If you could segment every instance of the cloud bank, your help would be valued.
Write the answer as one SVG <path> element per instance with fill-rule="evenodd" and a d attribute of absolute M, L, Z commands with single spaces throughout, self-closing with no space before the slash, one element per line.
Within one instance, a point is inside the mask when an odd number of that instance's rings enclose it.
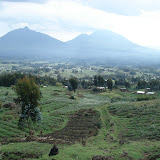
<path fill-rule="evenodd" d="M 72 39 L 81 33 L 89 33 L 93 32 L 98 29 L 107 29 L 115 32 L 120 34 L 124 36 L 130 40 L 138 44 L 146 46 L 160 46 L 160 30 L 159 32 L 160 24 L 160 10 L 158 7 L 160 2 L 153 0 L 156 4 L 150 5 L 152 0 L 137 0 L 133 1 L 129 0 L 117 0 L 112 0 L 112 2 L 109 0 L 49 0 L 44 3 L 39 3 L 42 1 L 36 0 L 14 0 L 14 2 L 10 0 L 4 0 L 0 2 L 0 36 L 1 36 L 8 32 L 8 31 L 26 26 L 34 30 L 45 33 L 60 40 L 65 41 Z M 134 11 L 133 16 L 129 15 L 131 6 L 133 7 L 130 11 Z M 122 10 L 124 13 L 120 14 Z M 136 9 L 136 5 L 139 4 Z"/>

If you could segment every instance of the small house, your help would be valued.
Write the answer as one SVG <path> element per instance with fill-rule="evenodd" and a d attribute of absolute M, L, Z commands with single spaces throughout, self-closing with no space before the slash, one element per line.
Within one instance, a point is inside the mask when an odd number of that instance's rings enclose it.
<path fill-rule="evenodd" d="M 148 92 L 145 94 L 150 95 L 154 95 L 156 93 L 154 92 Z"/>
<path fill-rule="evenodd" d="M 121 93 L 122 92 L 126 92 L 128 90 L 125 88 L 120 88 Z"/>
<path fill-rule="evenodd" d="M 137 91 L 137 94 L 145 94 L 145 91 Z"/>
<path fill-rule="evenodd" d="M 105 87 L 97 87 L 97 89 L 104 90 L 105 90 Z"/>

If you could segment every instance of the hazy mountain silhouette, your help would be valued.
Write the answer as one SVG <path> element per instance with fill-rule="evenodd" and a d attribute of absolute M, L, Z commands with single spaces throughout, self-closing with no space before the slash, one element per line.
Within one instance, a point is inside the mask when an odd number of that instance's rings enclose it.
<path fill-rule="evenodd" d="M 97 31 L 90 35 L 84 34 L 79 35 L 79 36 L 72 40 L 67 42 L 68 44 L 74 51 L 76 53 L 79 55 L 79 52 L 81 52 L 80 56 L 90 56 L 91 53 L 91 56 L 98 56 L 96 55 L 107 56 L 111 52 L 118 52 L 118 53 L 127 51 L 127 53 L 132 50 L 135 49 L 139 48 L 141 47 L 133 43 L 124 37 L 118 34 L 114 33 L 110 31 L 104 30 L 100 30 L 102 31 Z"/>
<path fill-rule="evenodd" d="M 130 41 L 124 37 L 120 35 L 110 31 L 104 30 L 99 30 L 101 31 L 97 31 L 90 35 L 84 34 L 79 35 L 79 36 L 74 39 L 70 41 L 67 42 L 72 45 L 77 45 L 77 46 L 81 45 L 81 47 L 86 47 L 90 46 L 96 48 L 116 49 L 126 49 L 134 47 L 135 47 L 139 46 L 135 44 Z"/>
<path fill-rule="evenodd" d="M 22 28 L 14 30 L 8 33 L 0 38 L 0 56 L 17 56 L 21 55 L 22 56 L 26 55 L 41 56 L 50 56 L 68 58 L 108 58 L 111 62 L 115 60 L 119 62 L 131 62 L 136 63 L 142 61 L 150 61 L 152 56 L 152 61 L 156 62 L 159 57 L 159 53 L 155 50 L 140 46 L 130 41 L 124 37 L 118 34 L 105 30 L 96 31 L 90 35 L 82 34 L 72 40 L 67 42 L 63 42 L 49 36 L 45 34 L 31 30 L 27 27 Z"/>
<path fill-rule="evenodd" d="M 130 41 L 126 38 L 116 33 L 106 30 L 100 30 L 95 32 L 90 35 L 84 34 L 79 35 L 79 36 L 72 40 L 67 42 L 71 51 L 69 52 L 81 58 L 89 57 L 88 58 L 92 57 L 97 58 L 107 58 L 111 61 L 114 61 L 122 63 L 130 63 L 151 62 L 158 62 L 157 58 L 160 57 L 159 52 L 159 51 L 145 47 L 136 44 Z"/>
<path fill-rule="evenodd" d="M 0 39 L 0 55 L 23 55 L 39 55 L 43 54 L 50 55 L 54 54 L 55 50 L 59 49 L 60 47 L 64 45 L 64 43 L 60 41 L 45 34 L 31 30 L 27 27 L 25 27 L 23 28 L 14 30 L 8 33 L 2 37 Z"/>

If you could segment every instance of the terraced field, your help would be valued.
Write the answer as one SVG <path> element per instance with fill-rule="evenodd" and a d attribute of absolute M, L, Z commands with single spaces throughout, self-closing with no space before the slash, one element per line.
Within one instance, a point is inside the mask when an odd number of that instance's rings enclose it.
<path fill-rule="evenodd" d="M 146 139 L 153 140 L 160 140 L 160 101 L 158 100 L 156 101 L 148 101 L 148 103 L 144 101 L 144 102 L 129 103 L 115 104 L 111 105 L 108 107 L 109 111 L 112 115 L 112 116 L 117 117 L 116 121 L 119 125 L 120 130 L 123 130 L 124 133 L 123 136 L 125 139 L 132 140 Z"/>
<path fill-rule="evenodd" d="M 44 134 L 52 133 L 54 131 L 62 129 L 66 124 L 68 121 L 70 114 L 81 109 L 90 108 L 94 108 L 98 106 L 100 106 L 110 101 L 109 100 L 109 99 L 102 95 L 94 95 L 84 92 L 83 95 L 77 92 L 77 96 L 76 100 L 69 99 L 69 98 L 72 94 L 65 89 L 61 87 L 48 87 L 46 88 L 41 88 L 42 94 L 42 98 L 40 102 L 40 108 L 43 114 L 43 120 L 40 124 L 34 125 L 36 124 L 33 124 L 33 128 L 35 132 L 36 135 L 39 135 L 41 131 Z M 19 113 L 14 109 L 2 108 L 0 110 L 0 139 L 5 138 L 10 138 L 8 139 L 14 138 L 25 137 L 23 136 L 28 135 L 28 130 L 26 129 L 23 131 L 19 130 L 18 126 L 17 125 Z M 2 87 L 1 97 L 0 98 L 3 97 L 6 92 L 9 92 L 9 96 L 5 96 L 8 97 L 5 99 L 9 99 L 12 100 L 11 103 L 15 97 L 16 96 L 11 88 L 8 88 Z M 8 103 L 8 102 L 2 101 L 4 103 L 2 104 Z"/>
<path fill-rule="evenodd" d="M 25 134 L 29 134 L 28 133 L 27 131 L 22 131 L 18 129 L 17 124 L 12 123 L 4 121 L 0 121 L 0 132 L 1 130 L 0 135 L 0 139 L 7 138 L 11 138 L 19 136 L 21 137 L 25 135 Z"/>
<path fill-rule="evenodd" d="M 101 93 L 94 93 L 90 90 L 77 90 L 74 100 L 69 98 L 74 94 L 61 87 L 47 87 L 41 89 L 43 97 L 40 102 L 40 107 L 43 117 L 43 121 L 39 124 L 31 126 L 35 132 L 36 140 L 32 141 L 34 139 L 28 140 L 24 137 L 29 135 L 27 129 L 24 131 L 19 130 L 17 126 L 18 114 L 14 109 L 10 110 L 2 107 L 0 110 L 0 142 L 3 144 L 0 151 L 0 159 L 7 160 L 23 160 L 30 159 L 34 160 L 38 159 L 43 160 L 49 160 L 53 159 L 60 160 L 90 160 L 97 155 L 101 155 L 103 157 L 107 157 L 113 160 L 159 160 L 160 156 L 159 152 L 160 140 L 160 101 L 159 99 L 147 101 L 136 102 L 136 96 L 129 93 L 121 93 L 118 91 L 108 91 Z M 51 148 L 56 143 L 59 149 L 59 154 L 54 157 L 49 157 L 48 154 Z M 3 88 L 3 94 L 0 95 L 4 100 L 4 95 L 8 89 Z M 8 99 L 15 96 L 13 92 Z M 18 139 L 22 141 L 17 141 Z"/>
<path fill-rule="evenodd" d="M 94 111 L 91 109 L 87 110 L 82 110 L 78 111 L 70 116 L 69 121 L 66 126 L 61 130 L 53 132 L 55 133 L 50 133 L 39 137 L 40 140 L 38 141 L 45 143 L 49 143 L 54 144 L 52 143 L 61 144 L 74 144 L 75 142 L 84 141 L 86 139 L 91 136 L 96 136 L 98 133 L 98 128 L 100 128 L 101 122 L 99 113 Z"/>

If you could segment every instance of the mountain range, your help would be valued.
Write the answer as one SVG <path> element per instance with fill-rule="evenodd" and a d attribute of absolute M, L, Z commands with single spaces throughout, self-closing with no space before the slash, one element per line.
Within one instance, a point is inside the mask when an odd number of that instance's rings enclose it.
<path fill-rule="evenodd" d="M 63 42 L 45 34 L 31 30 L 27 27 L 17 29 L 10 32 L 0 38 L 0 56 L 48 56 L 52 57 L 75 58 L 79 58 L 83 59 L 92 58 L 100 58 L 104 59 L 105 58 L 111 61 L 116 61 L 124 63 L 128 62 L 129 63 L 134 61 L 134 63 L 141 62 L 148 62 L 152 61 L 153 63 L 158 62 L 157 58 L 160 58 L 159 51 L 144 47 L 135 44 L 124 37 L 116 33 L 106 30 L 99 30 L 95 32 L 90 35 L 86 34 L 82 34 L 72 40 L 67 42 Z"/>

